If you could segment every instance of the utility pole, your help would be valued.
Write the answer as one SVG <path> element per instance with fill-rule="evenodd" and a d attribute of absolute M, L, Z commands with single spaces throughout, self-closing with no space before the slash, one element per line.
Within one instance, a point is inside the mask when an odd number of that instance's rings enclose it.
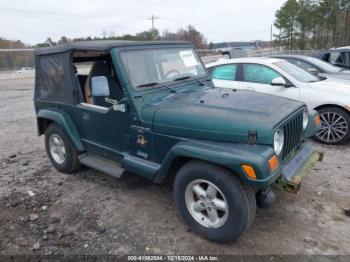
<path fill-rule="evenodd" d="M 155 33 L 154 20 L 159 19 L 159 17 L 157 17 L 153 15 L 152 15 L 150 19 L 148 19 L 152 21 L 152 37 L 154 41 L 155 39 Z"/>
<path fill-rule="evenodd" d="M 272 55 L 272 50 L 273 46 L 272 42 L 273 36 L 273 26 L 271 23 L 270 36 L 270 55 Z"/>
<path fill-rule="evenodd" d="M 344 45 L 348 45 L 350 41 L 349 29 L 349 25 L 350 21 L 349 20 L 350 4 L 350 0 L 348 0 L 346 13 L 345 30 L 345 38 Z"/>

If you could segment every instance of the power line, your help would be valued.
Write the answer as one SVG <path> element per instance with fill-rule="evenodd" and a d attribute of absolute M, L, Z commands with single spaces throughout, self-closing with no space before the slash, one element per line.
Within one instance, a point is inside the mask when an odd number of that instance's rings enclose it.
<path fill-rule="evenodd" d="M 20 9 L 4 8 L 0 8 L 0 12 L 17 13 L 25 14 L 36 15 L 40 14 L 41 15 L 51 15 L 68 16 L 86 17 L 91 17 L 90 15 L 72 14 L 66 14 L 53 12 L 41 11 L 31 11 Z"/>
<path fill-rule="evenodd" d="M 68 13 L 63 13 L 47 11 L 33 11 L 22 9 L 3 7 L 0 6 L 0 12 L 15 13 L 25 14 L 32 15 L 48 15 L 73 17 L 93 18 L 99 18 L 103 19 L 107 17 L 104 15 L 99 15 L 86 14 Z M 118 15 L 119 18 L 123 17 L 124 18 L 143 19 L 147 18 L 145 17 L 147 16 L 124 15 L 125 16 Z M 114 13 L 113 15 L 108 16 L 111 17 L 115 17 Z"/>

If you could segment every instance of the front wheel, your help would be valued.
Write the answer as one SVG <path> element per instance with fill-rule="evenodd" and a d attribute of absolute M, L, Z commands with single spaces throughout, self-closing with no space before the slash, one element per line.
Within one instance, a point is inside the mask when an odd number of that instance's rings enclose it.
<path fill-rule="evenodd" d="M 316 133 L 315 139 L 320 142 L 325 144 L 336 145 L 344 144 L 349 140 L 350 136 L 350 114 L 344 110 L 334 107 L 327 107 L 318 111 L 320 116 L 321 122 L 321 129 Z"/>
<path fill-rule="evenodd" d="M 217 166 L 201 161 L 193 160 L 184 165 L 175 177 L 174 188 L 174 196 L 177 208 L 186 223 L 197 233 L 212 241 L 224 243 L 238 239 L 251 225 L 255 217 L 256 209 L 256 202 L 254 190 L 250 187 L 244 185 L 229 171 L 221 167 Z"/>

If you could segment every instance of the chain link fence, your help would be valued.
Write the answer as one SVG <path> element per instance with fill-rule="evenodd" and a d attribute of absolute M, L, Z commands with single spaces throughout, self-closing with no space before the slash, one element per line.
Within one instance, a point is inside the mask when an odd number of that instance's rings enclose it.
<path fill-rule="evenodd" d="M 247 56 L 252 57 L 266 56 L 275 55 L 280 55 L 284 54 L 284 55 L 288 54 L 293 55 L 306 55 L 308 56 L 316 53 L 320 51 L 318 50 L 285 50 L 277 48 L 268 48 L 264 49 L 258 49 L 250 50 L 247 52 Z"/>
<path fill-rule="evenodd" d="M 34 59 L 34 49 L 0 49 L 0 79 L 14 78 L 23 77 L 33 77 L 34 75 L 35 60 Z"/>
<path fill-rule="evenodd" d="M 276 55 L 284 54 L 307 55 L 311 55 L 315 53 L 319 52 L 319 50 L 284 50 L 280 48 L 266 48 L 264 49 L 253 49 L 249 50 L 237 49 L 227 49 L 219 51 L 220 50 L 197 50 L 202 59 L 205 64 L 216 61 L 223 58 L 226 59 L 230 58 L 253 57 L 258 57 Z"/>

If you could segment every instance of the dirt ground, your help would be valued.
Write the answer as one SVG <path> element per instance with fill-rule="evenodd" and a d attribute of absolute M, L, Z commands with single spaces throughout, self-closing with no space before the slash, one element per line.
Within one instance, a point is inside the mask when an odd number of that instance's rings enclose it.
<path fill-rule="evenodd" d="M 350 217 L 344 210 L 350 209 L 350 163 L 349 159 L 350 145 L 342 146 L 324 146 L 314 143 L 316 148 L 325 152 L 324 162 L 317 164 L 304 181 L 299 196 L 282 192 L 278 194 L 278 200 L 273 209 L 258 210 L 256 219 L 250 231 L 241 237 L 238 242 L 227 244 L 212 243 L 196 235 L 183 223 L 174 206 L 171 185 L 159 186 L 133 174 L 126 174 L 120 180 L 86 168 L 73 175 L 68 175 L 57 172 L 50 164 L 44 149 L 43 137 L 37 137 L 33 101 L 33 78 L 0 80 L 0 254 L 185 254 L 258 254 L 262 255 L 329 254 L 350 255 Z"/>

